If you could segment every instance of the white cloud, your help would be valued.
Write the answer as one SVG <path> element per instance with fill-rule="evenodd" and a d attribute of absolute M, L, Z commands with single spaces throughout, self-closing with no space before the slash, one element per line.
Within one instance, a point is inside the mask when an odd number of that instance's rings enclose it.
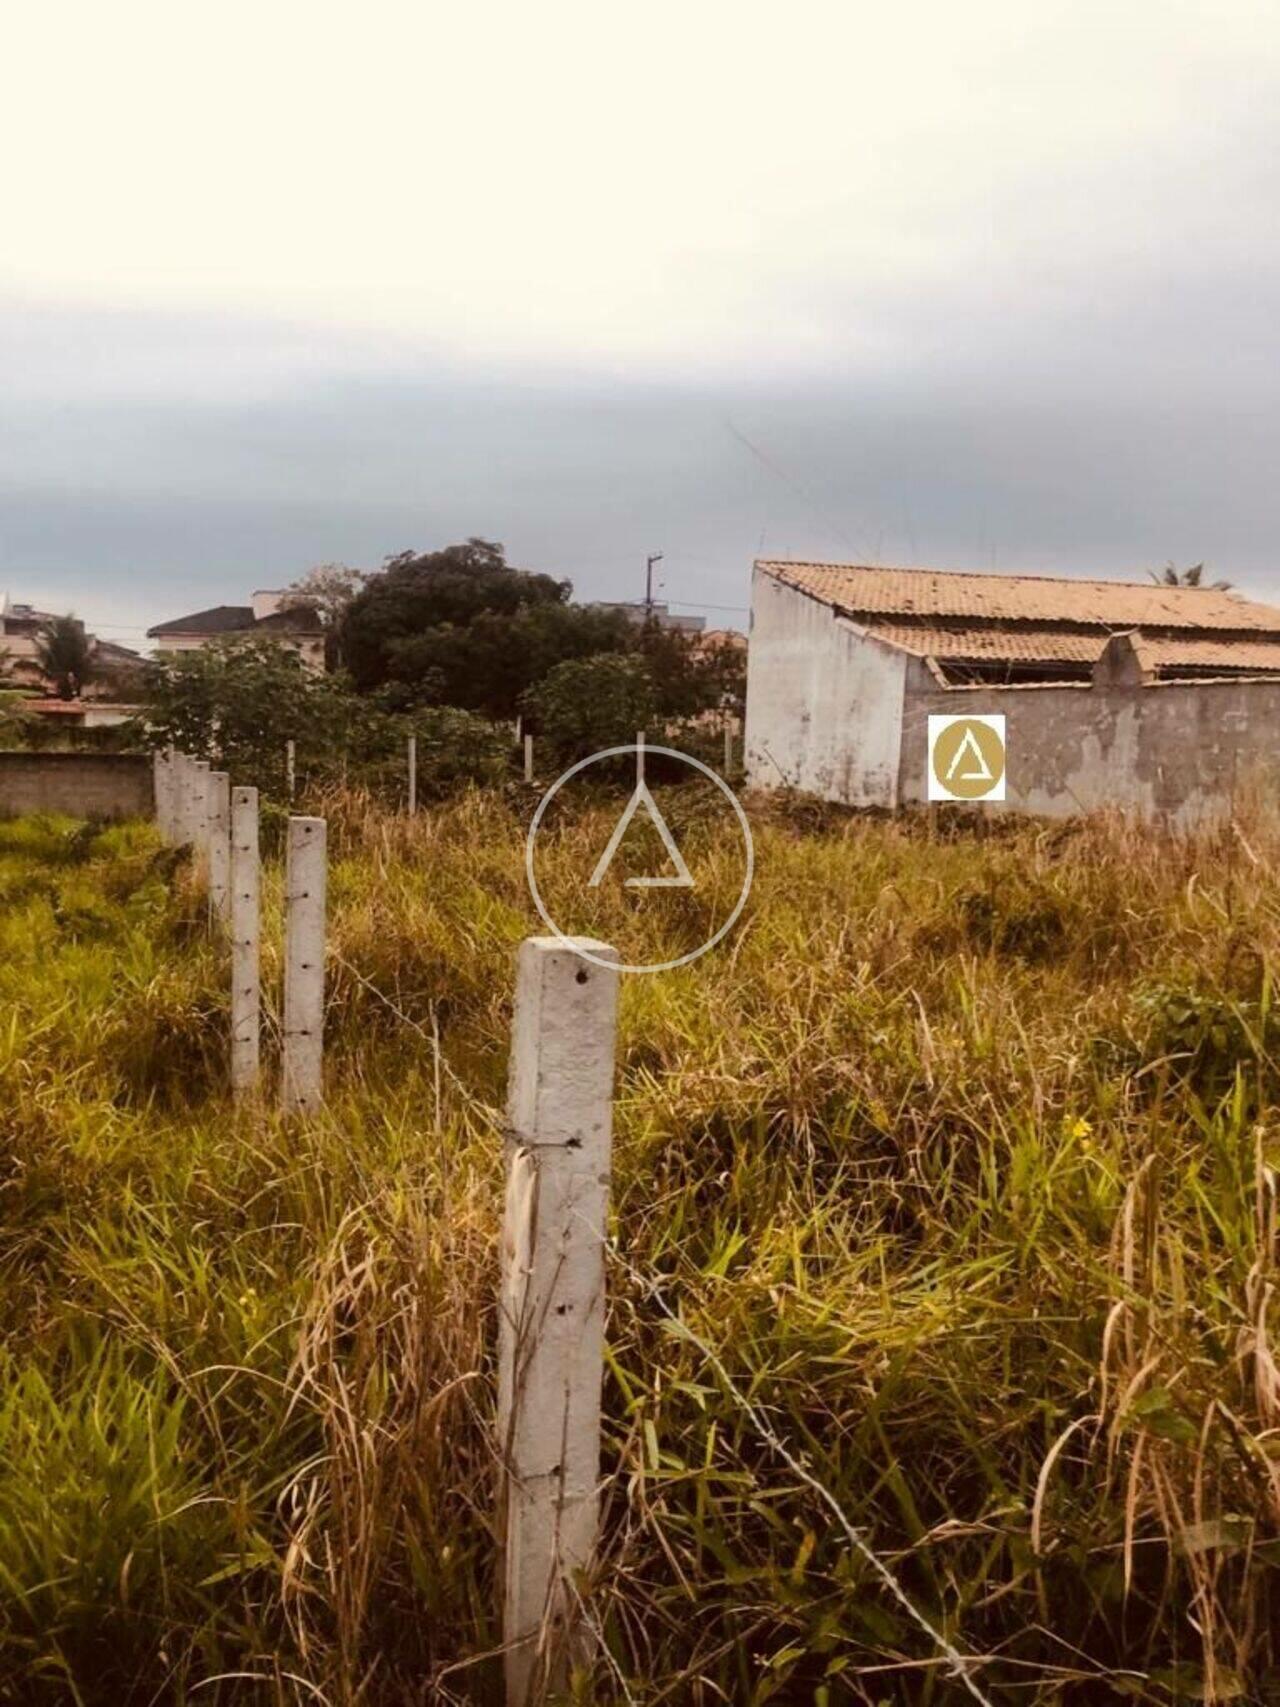
<path fill-rule="evenodd" d="M 361 7 L 234 0 L 202 12 L 146 0 L 30 8 L 10 24 L 0 85 L 0 147 L 7 162 L 4 287 L 79 302 L 272 314 L 410 334 L 461 353 L 698 365 L 819 366 L 834 349 L 889 361 L 900 353 L 893 313 L 899 291 L 1016 310 L 1103 278 L 1150 277 L 1194 245 L 1272 243 L 1256 154 L 1275 107 L 1280 19 L 1265 5 L 1053 3 L 752 5 L 661 0 L 638 10 L 567 2 L 462 6 L 379 0 Z"/>

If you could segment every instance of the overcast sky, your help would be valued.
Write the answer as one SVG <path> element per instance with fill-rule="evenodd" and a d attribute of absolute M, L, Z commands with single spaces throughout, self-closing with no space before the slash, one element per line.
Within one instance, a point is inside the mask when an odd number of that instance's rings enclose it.
<path fill-rule="evenodd" d="M 479 534 L 504 541 L 513 562 L 572 577 L 580 597 L 639 595 L 646 551 L 665 551 L 666 597 L 742 624 L 756 554 L 1114 575 L 1198 560 L 1260 596 L 1280 597 L 1280 230 L 1280 13 L 1273 4 L 1092 3 L 789 4 L 501 5 L 242 3 L 200 9 L 118 0 L 24 8 L 9 21 L 0 72 L 0 591 L 85 615 L 109 637 L 134 642 L 148 623 L 284 582 L 327 559 L 373 568 L 389 553 Z"/>

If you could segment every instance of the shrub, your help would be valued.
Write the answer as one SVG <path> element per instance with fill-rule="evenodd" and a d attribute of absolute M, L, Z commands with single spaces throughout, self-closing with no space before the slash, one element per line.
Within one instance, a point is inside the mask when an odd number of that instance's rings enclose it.
<path fill-rule="evenodd" d="M 655 713 L 655 698 L 650 674 L 643 660 L 632 655 L 600 654 L 583 659 L 566 661 L 556 666 L 524 699 L 525 709 L 558 756 L 564 759 L 584 757 L 601 749 L 630 742 L 652 723 Z"/>

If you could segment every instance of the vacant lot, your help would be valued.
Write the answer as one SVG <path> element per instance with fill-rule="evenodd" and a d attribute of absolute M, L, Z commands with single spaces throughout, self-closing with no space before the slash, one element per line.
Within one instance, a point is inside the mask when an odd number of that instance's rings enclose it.
<path fill-rule="evenodd" d="M 736 935 L 695 966 L 623 988 L 607 1411 L 605 1547 L 595 1601 L 609 1656 L 580 1698 L 597 1702 L 948 1702 L 969 1698 L 915 1613 L 970 1656 L 977 1686 L 994 1702 L 1271 1698 L 1280 1580 L 1280 1391 L 1267 1322 L 1274 1287 L 1277 1041 L 1271 982 L 1280 938 L 1271 829 L 1259 821 L 1192 844 L 1109 825 L 1005 827 L 997 834 L 774 808 L 756 813 L 758 881 Z M 226 969 L 187 869 L 142 826 L 100 832 L 45 820 L 0 826 L 0 1699 L 81 1703 L 495 1701 L 492 1380 L 502 1101 L 515 944 L 537 925 L 522 882 L 522 814 L 496 797 L 471 799 L 406 824 L 332 798 L 329 1110 L 311 1125 L 229 1107 L 225 1077 Z M 603 808 L 562 836 L 598 848 L 617 814 Z M 856 1543 L 861 1536 L 902 1589 L 904 1606 Z M 625 951 L 630 923 L 618 914 L 598 921 Z M 269 894 L 268 940 L 278 942 L 278 873 Z"/>

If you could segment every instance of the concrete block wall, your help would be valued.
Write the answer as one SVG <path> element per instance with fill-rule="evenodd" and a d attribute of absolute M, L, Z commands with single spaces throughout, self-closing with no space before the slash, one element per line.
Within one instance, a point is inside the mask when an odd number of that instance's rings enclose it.
<path fill-rule="evenodd" d="M 1059 818 L 1110 806 L 1185 827 L 1227 814 L 1242 792 L 1275 785 L 1280 769 L 1275 733 L 1280 726 L 1280 680 L 1209 680 L 1154 683 L 1095 678 L 1094 684 L 1018 687 L 940 688 L 924 664 L 913 661 L 907 674 L 898 794 L 903 804 L 925 801 L 927 789 L 927 715 L 997 712 L 1006 716 L 1006 802 L 981 805 L 981 811 L 1012 810 Z"/>
<path fill-rule="evenodd" d="M 151 818 L 154 814 L 153 764 L 150 755 L 62 752 L 0 752 L 0 818 L 36 813 L 49 813 L 87 819 Z"/>

